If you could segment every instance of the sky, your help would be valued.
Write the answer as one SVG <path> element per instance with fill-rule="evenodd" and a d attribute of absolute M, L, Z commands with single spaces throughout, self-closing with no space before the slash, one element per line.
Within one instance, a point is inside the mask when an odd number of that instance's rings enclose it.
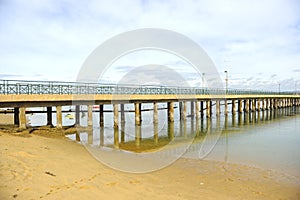
<path fill-rule="evenodd" d="M 300 0 L 263 0 L 259 1 L 247 0 L 235 1 L 214 0 L 210 1 L 194 0 L 151 0 L 112 0 L 108 1 L 96 0 L 79 1 L 73 0 L 56 1 L 52 0 L 0 0 L 0 79 L 48 80 L 65 81 L 75 81 L 84 62 L 94 49 L 110 38 L 124 32 L 142 28 L 155 28 L 171 30 L 182 34 L 193 40 L 202 47 L 214 62 L 222 81 L 226 81 L 224 70 L 228 71 L 228 83 L 230 88 L 245 88 L 278 91 L 279 87 L 283 90 L 300 90 Z M 107 72 L 105 80 L 109 82 L 117 82 L 134 67 L 150 64 L 158 64 L 173 67 L 193 86 L 201 86 L 201 77 L 195 75 L 192 68 L 178 57 L 161 52 L 143 51 L 123 58 L 114 63 Z"/>

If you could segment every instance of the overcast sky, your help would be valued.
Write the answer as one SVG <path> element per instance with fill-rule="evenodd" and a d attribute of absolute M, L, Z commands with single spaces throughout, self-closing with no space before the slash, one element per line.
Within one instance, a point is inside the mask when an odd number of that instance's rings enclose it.
<path fill-rule="evenodd" d="M 123 32 L 141 28 L 161 28 L 175 31 L 185 35 L 199 44 L 208 54 L 216 65 L 222 79 L 225 79 L 224 69 L 228 71 L 229 77 L 229 87 L 240 88 L 270 89 L 277 90 L 280 84 L 282 90 L 294 90 L 296 82 L 300 90 L 300 0 L 224 1 L 203 1 L 175 0 L 107 1 L 81 1 L 67 0 L 63 1 L 37 0 L 0 0 L 0 79 L 64 80 L 69 81 L 74 81 L 84 61 L 93 50 L 102 43 L 112 37 Z M 111 81 L 117 81 L 125 72 L 138 64 L 150 64 L 159 56 L 150 53 L 143 63 L 138 62 L 141 58 L 145 58 L 145 54 L 131 57 L 130 62 L 117 62 L 113 71 L 107 74 L 106 78 Z M 168 60 L 161 53 L 162 58 L 159 64 L 179 66 L 184 72 L 185 64 L 180 59 L 171 56 Z M 199 77 L 193 81 L 193 74 L 186 70 L 186 79 L 196 84 L 200 83 Z"/>

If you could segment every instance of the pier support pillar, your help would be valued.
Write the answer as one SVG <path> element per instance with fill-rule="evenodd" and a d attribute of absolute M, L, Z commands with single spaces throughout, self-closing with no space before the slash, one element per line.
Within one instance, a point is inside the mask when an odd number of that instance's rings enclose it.
<path fill-rule="evenodd" d="M 135 143 L 136 147 L 140 147 L 140 145 L 142 138 L 141 130 L 141 126 L 135 126 Z"/>
<path fill-rule="evenodd" d="M 253 99 L 252 102 L 252 112 L 255 112 L 256 110 L 256 99 Z"/>
<path fill-rule="evenodd" d="M 249 99 L 245 99 L 247 100 L 244 100 L 244 109 L 247 114 L 249 111 Z"/>
<path fill-rule="evenodd" d="M 262 111 L 266 110 L 265 109 L 265 99 L 262 99 Z"/>
<path fill-rule="evenodd" d="M 170 122 L 174 122 L 174 103 L 173 102 L 169 102 L 167 103 L 168 107 L 168 121 Z"/>
<path fill-rule="evenodd" d="M 273 110 L 273 105 L 274 107 L 273 100 L 273 99 L 270 99 L 270 110 Z"/>
<path fill-rule="evenodd" d="M 228 108 L 227 99 L 225 99 L 224 102 L 225 108 L 224 113 L 225 111 L 225 116 L 229 115 L 228 114 Z"/>
<path fill-rule="evenodd" d="M 261 105 L 261 99 L 258 99 L 257 102 L 257 110 L 260 111 L 261 110 L 260 105 L 261 107 L 260 103 Z"/>
<path fill-rule="evenodd" d="M 87 115 L 88 119 L 88 127 L 92 127 L 93 125 L 93 105 L 88 105 L 88 117 Z"/>
<path fill-rule="evenodd" d="M 265 109 L 268 110 L 269 108 L 269 99 L 266 99 L 266 105 Z"/>
<path fill-rule="evenodd" d="M 100 105 L 99 106 L 99 119 L 100 117 L 99 122 L 100 127 L 103 127 L 104 125 L 104 113 L 103 106 L 105 105 L 102 104 Z"/>
<path fill-rule="evenodd" d="M 200 109 L 199 102 L 197 101 L 195 101 L 196 115 L 196 119 L 199 119 L 200 115 Z"/>
<path fill-rule="evenodd" d="M 186 120 L 186 115 L 187 107 L 187 103 L 185 100 L 183 103 L 183 120 Z"/>
<path fill-rule="evenodd" d="M 121 113 L 121 123 L 124 124 L 125 122 L 125 111 L 124 104 L 122 104 L 120 105 Z"/>
<path fill-rule="evenodd" d="M 191 111 L 190 109 L 191 113 L 191 117 L 194 118 L 195 113 L 195 109 L 194 106 L 195 108 L 194 101 L 191 101 L 190 103 L 190 107 Z"/>
<path fill-rule="evenodd" d="M 114 128 L 117 128 L 119 124 L 119 115 L 118 104 L 113 104 L 113 108 L 114 118 Z"/>
<path fill-rule="evenodd" d="M 253 105 L 252 101 L 254 100 L 250 99 L 249 102 L 249 110 L 251 113 L 253 109 Z"/>
<path fill-rule="evenodd" d="M 118 149 L 119 147 L 119 130 L 118 126 L 115 126 L 114 129 L 114 148 Z M 115 108 L 115 105 L 119 106 L 117 105 L 119 104 L 115 104 L 114 105 Z"/>
<path fill-rule="evenodd" d="M 200 105 L 201 115 L 202 120 L 203 119 L 204 113 L 204 102 L 202 101 L 200 101 Z"/>
<path fill-rule="evenodd" d="M 15 107 L 14 110 L 14 125 L 19 125 L 20 121 L 19 123 L 19 107 Z"/>
<path fill-rule="evenodd" d="M 56 119 L 57 123 L 56 121 L 57 125 L 56 123 L 56 128 L 62 128 L 62 106 L 56 106 Z"/>
<path fill-rule="evenodd" d="M 154 102 L 153 105 L 153 120 L 154 124 L 157 124 L 158 122 L 158 107 L 157 102 Z M 181 101 L 180 103 L 182 103 Z M 180 115 L 181 117 L 181 114 Z"/>
<path fill-rule="evenodd" d="M 75 124 L 76 126 L 80 125 L 80 105 L 76 105 L 75 108 Z"/>
<path fill-rule="evenodd" d="M 236 114 L 236 107 L 235 100 L 232 100 L 232 113 L 233 115 Z"/>
<path fill-rule="evenodd" d="M 238 100 L 238 112 L 241 113 L 243 112 L 243 107 L 242 100 Z"/>
<path fill-rule="evenodd" d="M 19 110 L 19 128 L 24 129 L 26 129 L 26 108 L 24 107 L 20 107 Z"/>
<path fill-rule="evenodd" d="M 142 122 L 142 103 L 139 103 L 140 117 L 140 122 Z"/>
<path fill-rule="evenodd" d="M 140 103 L 136 103 L 134 104 L 135 106 L 135 125 L 141 125 L 141 118 L 140 107 Z"/>
<path fill-rule="evenodd" d="M 48 126 L 52 126 L 52 107 L 47 107 L 47 124 Z"/>
<path fill-rule="evenodd" d="M 220 102 L 218 99 L 216 102 L 216 116 L 220 116 Z"/>
<path fill-rule="evenodd" d="M 211 107 L 210 102 L 212 101 L 206 101 L 206 117 L 209 118 L 211 117 L 211 111 L 210 113 L 211 108 L 209 107 Z"/>

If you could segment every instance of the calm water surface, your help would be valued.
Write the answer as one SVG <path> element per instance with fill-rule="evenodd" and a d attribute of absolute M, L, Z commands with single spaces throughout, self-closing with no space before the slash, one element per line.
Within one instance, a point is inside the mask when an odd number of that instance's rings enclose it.
<path fill-rule="evenodd" d="M 124 126 L 120 125 L 118 131 L 119 135 L 120 146 L 132 150 L 136 144 L 135 134 L 138 132 L 141 137 L 138 149 L 159 149 L 170 141 L 175 138 L 182 144 L 192 141 L 194 142 L 183 156 L 188 158 L 224 161 L 231 163 L 237 163 L 259 167 L 265 169 L 271 169 L 285 173 L 294 176 L 300 177 L 300 115 L 299 109 L 289 108 L 276 111 L 270 111 L 252 112 L 248 114 L 237 114 L 233 116 L 229 114 L 228 118 L 223 115 L 219 118 L 214 116 L 210 119 L 197 120 L 189 118 L 184 122 L 179 120 L 178 112 L 178 108 L 175 109 L 175 122 L 170 124 L 166 121 L 167 110 L 159 110 L 159 125 L 153 126 L 152 119 L 153 111 L 146 111 L 142 113 L 142 126 L 137 128 L 134 124 L 134 112 L 126 112 L 126 122 Z M 99 113 L 93 113 L 93 119 L 94 125 L 92 133 L 82 132 L 79 137 L 74 134 L 67 136 L 73 140 L 78 140 L 91 143 L 94 147 L 103 146 L 112 147 L 114 131 L 112 113 L 106 111 L 105 116 L 105 128 L 99 128 Z M 32 125 L 41 125 L 46 122 L 46 116 L 42 114 L 28 115 Z M 64 125 L 73 125 L 75 120 L 64 117 L 63 120 Z M 85 127 L 87 123 L 86 114 L 81 115 L 81 125 Z M 151 108 L 151 104 L 143 106 L 143 109 Z M 105 106 L 105 110 L 111 110 L 111 106 Z M 166 104 L 161 104 L 159 108 L 165 108 Z M 133 108 L 127 107 L 127 111 Z M 159 136 L 154 138 L 155 133 Z M 55 120 L 55 113 L 52 118 Z"/>

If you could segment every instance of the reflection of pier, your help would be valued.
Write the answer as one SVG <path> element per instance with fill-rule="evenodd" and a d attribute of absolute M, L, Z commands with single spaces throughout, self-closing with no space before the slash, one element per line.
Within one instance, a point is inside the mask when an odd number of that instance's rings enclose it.
<path fill-rule="evenodd" d="M 134 133 L 136 137 L 131 137 L 125 134 L 124 129 L 125 124 L 121 124 L 121 129 L 114 128 L 111 132 L 103 127 L 98 128 L 93 130 L 91 129 L 86 130 L 76 135 L 76 140 L 95 146 L 103 146 L 112 147 L 117 145 L 124 150 L 138 152 L 147 152 L 158 151 L 164 147 L 164 151 L 170 151 L 174 153 L 174 149 L 178 149 L 199 152 L 203 145 L 204 138 L 206 143 L 215 142 L 218 140 L 225 145 L 228 133 L 232 134 L 239 133 L 244 127 L 247 131 L 252 125 L 254 129 L 257 125 L 270 124 L 282 118 L 294 115 L 300 112 L 300 108 L 295 108 L 290 107 L 276 110 L 269 110 L 244 113 L 237 113 L 234 115 L 229 116 L 198 119 L 194 118 L 190 120 L 181 120 L 167 123 L 167 129 L 161 131 L 161 135 L 159 135 L 158 124 L 154 122 L 151 128 L 152 133 L 152 137 L 142 137 L 144 134 L 140 126 L 135 126 Z M 121 135 L 120 143 L 116 144 L 115 139 L 111 142 L 105 140 L 105 136 L 112 135 Z M 212 147 L 213 145 L 209 144 L 208 146 Z M 173 144 L 169 144 L 173 141 Z"/>
<path fill-rule="evenodd" d="M 134 108 L 134 122 L 137 127 L 135 131 L 136 144 L 139 145 L 141 141 L 141 132 L 139 127 L 142 120 L 141 116 L 143 103 L 153 103 L 153 108 L 145 110 L 153 110 L 153 123 L 158 124 L 158 110 L 164 108 L 159 108 L 159 104 L 163 103 L 167 103 L 167 118 L 170 125 L 174 120 L 174 112 L 178 112 L 181 120 L 186 121 L 187 117 L 193 120 L 197 120 L 206 118 L 209 119 L 214 115 L 218 117 L 221 115 L 221 110 L 226 116 L 230 112 L 234 116 L 245 112 L 246 120 L 250 121 L 254 115 L 266 114 L 269 112 L 256 112 L 259 111 L 269 111 L 280 112 L 285 108 L 298 107 L 300 104 L 300 95 L 290 92 L 283 92 L 279 93 L 275 92 L 230 89 L 226 90 L 222 89 L 166 87 L 155 86 L 147 87 L 131 85 L 103 85 L 92 83 L 43 82 L 11 81 L 3 80 L 0 84 L 0 108 L 14 108 L 14 123 L 24 129 L 26 128 L 26 108 L 35 107 L 47 107 L 47 125 L 52 125 L 52 108 L 55 107 L 56 117 L 56 128 L 62 128 L 62 106 L 75 105 L 75 124 L 80 125 L 80 105 L 87 105 L 87 112 L 88 126 L 92 127 L 93 123 L 92 119 L 96 104 L 99 114 L 99 126 L 104 127 L 104 111 L 104 105 L 113 104 L 114 147 L 118 147 L 124 136 L 119 137 L 119 126 L 125 123 L 125 112 L 130 112 L 130 110 L 125 110 L 125 104 L 132 104 Z M 168 129 L 174 129 L 171 124 Z M 157 132 L 152 134 L 157 138 Z M 179 104 L 178 109 L 174 104 Z M 190 112 L 186 112 L 189 106 Z M 253 113 L 251 116 L 246 113 Z M 172 139 L 172 130 L 170 133 Z"/>

